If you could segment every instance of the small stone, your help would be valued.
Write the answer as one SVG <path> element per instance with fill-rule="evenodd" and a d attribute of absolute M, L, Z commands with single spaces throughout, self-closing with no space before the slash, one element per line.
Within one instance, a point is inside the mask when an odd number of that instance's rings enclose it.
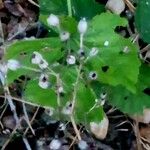
<path fill-rule="evenodd" d="M 79 149 L 82 150 L 87 150 L 88 148 L 87 142 L 83 140 L 80 140 L 78 144 Z"/>
<path fill-rule="evenodd" d="M 119 15 L 120 14 L 124 11 L 125 7 L 125 3 L 124 0 L 108 0 L 106 4 L 106 8 L 113 12 L 114 13 Z"/>
<path fill-rule="evenodd" d="M 5 128 L 8 128 L 13 130 L 16 126 L 16 122 L 13 116 L 5 116 L 2 120 L 2 122 Z"/>
<path fill-rule="evenodd" d="M 50 144 L 49 147 L 51 150 L 59 150 L 61 146 L 61 141 L 57 139 L 53 139 Z"/>
<path fill-rule="evenodd" d="M 96 122 L 90 122 L 90 128 L 91 132 L 95 135 L 95 137 L 101 140 L 105 139 L 106 136 L 108 131 L 109 121 L 107 117 L 108 116 L 105 116 L 102 121 L 98 123 Z"/>

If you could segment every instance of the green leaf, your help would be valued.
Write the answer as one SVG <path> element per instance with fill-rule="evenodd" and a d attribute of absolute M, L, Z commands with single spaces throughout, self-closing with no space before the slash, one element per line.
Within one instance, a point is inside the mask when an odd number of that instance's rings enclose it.
<path fill-rule="evenodd" d="M 138 82 L 136 86 L 137 88 L 137 93 L 134 94 L 127 90 L 123 87 L 122 86 L 112 87 L 113 88 L 108 90 L 109 96 L 109 102 L 113 105 L 120 109 L 122 111 L 129 114 L 136 114 L 143 113 L 143 109 L 146 108 L 150 108 L 150 93 L 148 93 L 148 92 L 150 89 L 150 83 L 149 79 L 150 73 L 150 67 L 146 65 L 143 64 L 140 69 L 140 73 Z M 147 88 L 147 92 L 146 91 Z"/>
<path fill-rule="evenodd" d="M 27 40 L 21 41 L 14 43 L 7 48 L 7 52 L 5 56 L 6 61 L 7 60 L 10 59 L 14 59 L 18 60 L 21 64 L 21 65 L 32 68 L 37 68 L 38 70 L 38 66 L 33 64 L 31 64 L 31 58 L 34 51 L 36 51 L 42 54 L 43 57 L 49 64 L 50 65 L 60 59 L 64 54 L 65 53 L 61 51 L 61 48 L 62 46 L 59 39 L 57 38 L 45 38 L 45 39 Z M 29 75 L 33 74 L 32 71 L 27 70 L 29 69 L 26 69 L 21 68 L 16 71 L 9 71 L 8 74 L 8 83 L 10 83 L 12 82 L 20 76 L 23 75 Z"/>
<path fill-rule="evenodd" d="M 150 13 L 150 0 L 140 0 L 138 3 L 135 14 L 135 22 L 137 29 L 140 34 L 140 36 L 145 42 L 150 43 L 150 23 L 149 19 Z"/>
<path fill-rule="evenodd" d="M 77 95 L 77 96 L 75 108 L 76 112 L 75 110 L 75 114 L 76 116 L 78 121 L 81 122 L 85 123 L 94 122 L 100 122 L 100 121 L 103 117 L 103 110 L 101 106 L 95 107 L 92 109 L 91 109 L 95 104 L 95 102 L 96 96 L 92 89 L 87 85 L 83 84 L 81 80 L 78 86 Z"/>
<path fill-rule="evenodd" d="M 104 11 L 104 5 L 99 4 L 94 1 L 96 0 L 86 0 L 86 3 L 85 0 L 71 0 L 73 16 L 80 20 L 81 17 L 85 17 L 89 19 L 90 19 L 97 14 L 99 14 Z M 47 18 L 43 16 L 47 16 L 47 17 L 52 13 L 58 15 L 66 15 L 68 14 L 67 1 L 68 0 L 39 0 L 40 8 L 40 13 L 42 16 L 42 18 Z"/>
<path fill-rule="evenodd" d="M 87 74 L 92 71 L 96 71 L 98 75 L 98 81 L 111 85 L 115 86 L 118 85 L 122 85 L 128 89 L 129 90 L 135 93 L 136 89 L 135 85 L 137 82 L 139 72 L 140 62 L 138 58 L 138 48 L 132 43 L 130 39 L 126 39 L 116 33 L 115 33 L 114 29 L 118 26 L 126 26 L 127 24 L 127 20 L 116 15 L 109 13 L 104 13 L 100 15 L 95 17 L 94 17 L 90 24 L 89 23 L 89 28 L 85 37 L 85 45 L 88 47 L 96 47 L 100 50 L 99 51 L 97 55 L 88 59 L 86 66 L 88 68 L 88 72 Z M 126 47 L 129 51 L 128 53 L 124 53 L 123 51 Z M 108 46 L 103 45 L 106 42 L 108 42 Z M 87 49 L 88 53 L 91 49 Z M 104 69 L 107 68 L 106 70 Z"/>
<path fill-rule="evenodd" d="M 77 31 L 77 23 L 75 19 L 71 17 L 65 16 L 61 16 L 60 19 L 60 24 L 62 25 L 60 25 L 62 29 L 62 30 L 67 31 L 70 33 L 76 33 Z"/>
<path fill-rule="evenodd" d="M 41 106 L 49 106 L 55 108 L 57 108 L 57 96 L 54 90 L 50 88 L 46 89 L 42 89 L 38 84 L 38 80 L 31 80 L 33 81 L 29 81 L 27 84 L 24 95 L 24 99 L 33 103 L 38 104 Z"/>
<path fill-rule="evenodd" d="M 75 82 L 76 82 L 77 74 L 77 68 L 74 66 L 64 66 L 61 68 L 61 72 L 59 69 L 60 73 L 60 77 L 63 83 L 63 85 L 65 92 L 71 92 L 73 90 Z"/>
<path fill-rule="evenodd" d="M 87 19 L 91 19 L 96 15 L 101 13 L 104 12 L 105 8 L 104 9 L 104 5 L 98 3 L 94 0 L 85 0 L 87 1 L 83 0 L 72 0 L 72 5 L 74 9 L 73 14 L 76 18 L 81 19 L 81 17 L 86 17 Z"/>

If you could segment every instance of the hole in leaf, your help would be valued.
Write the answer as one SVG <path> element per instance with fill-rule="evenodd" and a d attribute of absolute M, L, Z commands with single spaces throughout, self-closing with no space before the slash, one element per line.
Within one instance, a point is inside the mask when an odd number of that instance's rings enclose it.
<path fill-rule="evenodd" d="M 20 55 L 22 56 L 26 56 L 27 54 L 27 52 L 21 52 Z"/>
<path fill-rule="evenodd" d="M 130 37 L 130 35 L 126 27 L 117 26 L 115 29 L 115 32 L 125 37 L 126 38 Z"/>
<path fill-rule="evenodd" d="M 101 68 L 103 72 L 107 72 L 109 68 L 109 66 L 104 66 Z"/>
<path fill-rule="evenodd" d="M 21 75 L 19 78 L 20 80 L 27 81 L 31 80 L 31 78 L 30 77 L 25 75 Z"/>
<path fill-rule="evenodd" d="M 126 96 L 125 95 L 124 100 L 127 100 L 128 98 L 128 96 Z"/>
<path fill-rule="evenodd" d="M 143 91 L 144 93 L 150 96 L 150 88 L 148 87 L 149 88 L 145 88 Z"/>
<path fill-rule="evenodd" d="M 62 91 L 60 94 L 60 97 L 64 97 L 65 95 Z"/>

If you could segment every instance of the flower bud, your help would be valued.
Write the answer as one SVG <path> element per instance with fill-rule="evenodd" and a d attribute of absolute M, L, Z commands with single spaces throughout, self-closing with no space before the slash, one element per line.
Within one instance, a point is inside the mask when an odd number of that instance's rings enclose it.
<path fill-rule="evenodd" d="M 84 18 L 80 20 L 78 24 L 78 30 L 80 34 L 84 34 L 87 30 L 87 22 L 85 18 Z"/>
<path fill-rule="evenodd" d="M 8 69 L 15 71 L 16 70 L 20 68 L 21 66 L 19 62 L 20 61 L 18 61 L 14 59 L 10 59 L 9 61 L 8 59 L 7 65 Z"/>
<path fill-rule="evenodd" d="M 47 21 L 48 25 L 53 26 L 58 26 L 59 24 L 59 19 L 56 15 L 52 14 L 47 18 Z"/>
<path fill-rule="evenodd" d="M 68 101 L 66 104 L 67 105 L 63 108 L 62 113 L 66 115 L 71 115 L 72 111 L 72 103 Z"/>
<path fill-rule="evenodd" d="M 66 60 L 69 65 L 72 65 L 76 63 L 76 59 L 75 56 L 71 55 L 70 54 L 67 58 L 67 60 Z"/>
<path fill-rule="evenodd" d="M 62 40 L 63 42 L 68 40 L 70 37 L 70 33 L 68 32 L 61 32 L 60 35 L 61 42 Z"/>
<path fill-rule="evenodd" d="M 34 51 L 32 56 L 31 63 L 33 64 L 40 64 L 41 60 L 43 59 L 41 54 L 35 51 L 35 53 Z"/>
<path fill-rule="evenodd" d="M 38 84 L 41 88 L 46 89 L 50 86 L 50 84 L 48 80 L 48 75 L 42 74 L 41 75 L 39 78 L 39 83 Z"/>

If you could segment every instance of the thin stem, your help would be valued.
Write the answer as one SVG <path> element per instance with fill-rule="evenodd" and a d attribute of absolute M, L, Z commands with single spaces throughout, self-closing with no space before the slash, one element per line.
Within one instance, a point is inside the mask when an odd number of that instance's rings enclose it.
<path fill-rule="evenodd" d="M 32 134 L 35 135 L 35 133 L 30 123 L 28 115 L 26 108 L 25 103 L 22 103 L 24 115 L 25 117 L 25 121 L 26 121 L 28 125 L 31 130 Z"/>
<path fill-rule="evenodd" d="M 57 80 L 56 83 L 57 81 L 56 86 L 57 98 L 58 110 L 59 116 L 61 120 L 61 105 L 60 94 L 59 89 L 61 85 L 61 82 L 59 74 L 57 74 L 56 79 Z"/>
<path fill-rule="evenodd" d="M 78 71 L 78 73 L 76 81 L 74 87 L 73 95 L 72 104 L 72 115 L 74 110 L 75 105 L 77 92 L 78 86 L 79 81 L 82 67 L 82 64 L 80 64 Z"/>
<path fill-rule="evenodd" d="M 71 0 L 67 0 L 68 13 L 69 16 L 72 17 L 72 9 L 71 4 Z"/>
<path fill-rule="evenodd" d="M 37 108 L 31 120 L 30 119 L 30 124 L 32 124 L 37 115 L 38 112 L 40 107 L 37 107 Z M 26 135 L 29 129 L 29 127 L 25 130 L 24 135 L 25 136 Z"/>
<path fill-rule="evenodd" d="M 83 47 L 83 38 L 84 34 L 80 34 L 80 49 L 84 48 Z"/>
<path fill-rule="evenodd" d="M 36 72 L 42 72 L 40 71 L 42 70 L 33 68 L 26 66 L 20 66 L 24 69 L 29 70 Z"/>
<path fill-rule="evenodd" d="M 70 116 L 72 124 L 74 129 L 79 141 L 81 140 L 81 138 L 78 128 L 77 130 L 77 126 L 74 119 L 73 115 L 71 115 L 71 118 Z"/>
<path fill-rule="evenodd" d="M 18 102 L 19 102 L 23 103 L 22 102 L 29 105 L 33 106 L 37 106 L 38 108 L 39 105 L 32 103 L 22 99 L 15 97 L 11 96 L 11 100 L 12 99 Z M 0 94 L 0 98 L 5 98 L 5 96 L 1 95 Z"/>

